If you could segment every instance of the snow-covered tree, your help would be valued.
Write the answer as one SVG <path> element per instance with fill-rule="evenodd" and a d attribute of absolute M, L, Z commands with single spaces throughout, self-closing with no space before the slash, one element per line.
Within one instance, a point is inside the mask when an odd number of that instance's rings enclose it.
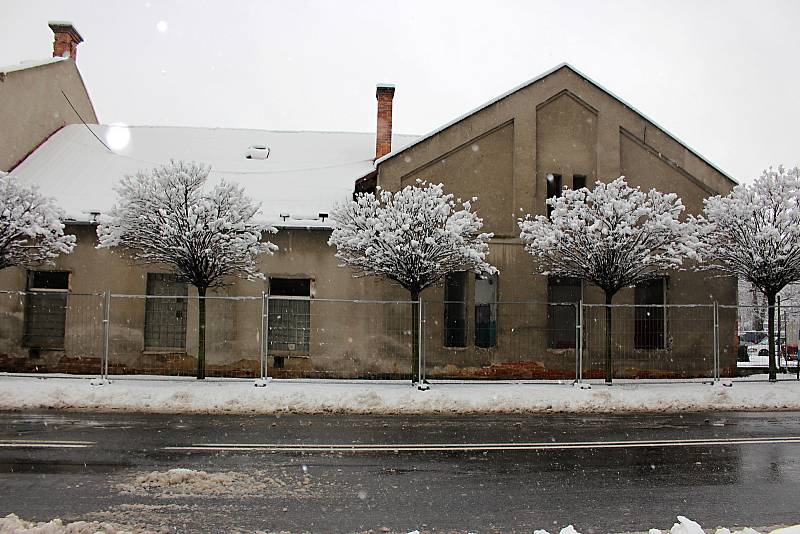
<path fill-rule="evenodd" d="M 45 263 L 52 263 L 59 254 L 68 254 L 73 250 L 75 243 L 75 235 L 64 235 L 64 225 L 61 221 L 63 214 L 52 199 L 42 196 L 36 187 L 23 185 L 11 174 L 0 172 L 0 269 L 14 266 L 27 267 Z"/>
<path fill-rule="evenodd" d="M 418 319 L 420 294 L 425 289 L 440 282 L 447 274 L 460 271 L 471 271 L 481 275 L 491 275 L 498 271 L 487 262 L 488 242 L 494 234 L 481 232 L 483 221 L 472 209 L 470 201 L 462 202 L 460 210 L 452 194 L 444 193 L 442 184 L 437 185 L 418 180 L 415 186 L 410 185 L 395 193 L 384 190 L 373 193 L 360 194 L 353 200 L 337 205 L 331 213 L 334 229 L 328 243 L 336 248 L 340 265 L 355 269 L 354 277 L 373 276 L 387 278 L 409 291 L 413 304 L 412 380 L 416 381 L 418 370 Z"/>
<path fill-rule="evenodd" d="M 200 297 L 198 322 L 199 338 L 197 379 L 205 378 L 206 293 L 208 288 L 224 286 L 233 278 L 264 279 L 264 275 L 258 269 L 257 255 L 274 252 L 278 248 L 268 241 L 262 241 L 262 234 L 276 232 L 275 228 L 256 222 L 255 218 L 261 206 L 245 195 L 244 188 L 234 183 L 222 181 L 207 191 L 204 187 L 211 168 L 196 163 L 172 162 L 167 164 L 123 178 L 116 188 L 118 202 L 108 213 L 101 216 L 97 231 L 100 247 L 121 247 L 125 254 L 138 263 L 163 265 L 181 280 L 195 286 Z"/>
<path fill-rule="evenodd" d="M 703 215 L 690 219 L 701 247 L 696 250 L 703 262 L 699 268 L 717 270 L 743 279 L 766 295 L 769 339 L 769 375 L 771 382 L 777 379 L 775 352 L 775 296 L 788 285 L 800 281 L 800 169 L 779 167 L 766 169 L 752 184 L 736 186 L 728 195 L 711 197 L 705 200 Z"/>
<path fill-rule="evenodd" d="M 608 184 L 597 182 L 594 189 L 564 190 L 561 196 L 547 199 L 547 204 L 553 208 L 550 216 L 539 215 L 534 218 L 529 216 L 519 222 L 521 237 L 528 252 L 533 255 L 540 273 L 582 279 L 605 291 L 606 347 L 605 379 L 608 384 L 612 382 L 612 299 L 619 290 L 662 275 L 668 270 L 681 268 L 687 250 L 691 250 L 690 228 L 680 221 L 679 217 L 684 210 L 681 200 L 673 193 L 665 194 L 653 189 L 647 192 L 629 187 L 624 178 L 620 177 Z"/>

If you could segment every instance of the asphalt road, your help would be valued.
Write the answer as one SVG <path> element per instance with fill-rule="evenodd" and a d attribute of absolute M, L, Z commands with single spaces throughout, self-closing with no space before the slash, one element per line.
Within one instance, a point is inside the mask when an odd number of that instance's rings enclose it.
<path fill-rule="evenodd" d="M 182 415 L 44 413 L 0 413 L 0 516 L 13 512 L 26 519 L 107 520 L 176 532 L 286 531 L 297 532 L 429 531 L 444 532 L 530 532 L 539 527 L 554 532 L 571 522 L 583 534 L 669 528 L 679 513 L 708 526 L 762 526 L 800 522 L 800 418 L 798 413 L 749 413 L 700 415 L 392 417 L 350 416 L 186 416 Z M 175 468 L 205 470 L 212 475 L 196 484 L 166 484 L 162 478 L 145 475 Z M 228 473 L 225 479 L 213 479 L 216 473 Z"/>

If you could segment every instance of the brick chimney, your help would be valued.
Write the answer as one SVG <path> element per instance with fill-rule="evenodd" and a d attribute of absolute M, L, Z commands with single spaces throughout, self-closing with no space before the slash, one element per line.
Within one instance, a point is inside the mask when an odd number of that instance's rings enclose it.
<path fill-rule="evenodd" d="M 54 21 L 50 21 L 49 26 L 54 34 L 53 53 L 53 57 L 63 57 L 70 58 L 75 62 L 77 55 L 77 51 L 78 45 L 84 40 L 71 22 Z"/>
<path fill-rule="evenodd" d="M 377 107 L 377 122 L 376 145 L 376 151 L 375 160 L 391 152 L 392 138 L 392 105 L 395 89 L 394 85 L 388 84 L 378 84 L 376 89 Z"/>

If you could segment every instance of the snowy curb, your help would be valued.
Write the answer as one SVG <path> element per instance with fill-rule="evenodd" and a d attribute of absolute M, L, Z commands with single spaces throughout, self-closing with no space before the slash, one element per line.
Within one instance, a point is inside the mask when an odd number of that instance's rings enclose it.
<path fill-rule="evenodd" d="M 146 534 L 154 534 L 153 531 L 137 527 L 131 527 L 109 522 L 88 522 L 82 521 L 67 523 L 58 518 L 48 522 L 31 522 L 20 519 L 16 514 L 9 514 L 4 517 L 0 517 L 0 532 L 6 532 L 18 534 Z M 757 530 L 747 527 L 731 532 L 729 528 L 704 529 L 696 522 L 683 516 L 677 516 L 678 522 L 674 524 L 672 528 L 663 532 L 659 529 L 651 528 L 647 534 L 712 534 L 759 534 L 764 531 L 773 534 L 800 534 L 800 525 L 785 527 L 770 531 L 768 527 Z M 559 534 L 581 534 L 571 524 L 559 530 Z M 424 534 L 429 531 L 413 530 L 404 534 Z M 550 534 L 548 530 L 536 529 L 533 534 Z M 256 534 L 268 534 L 259 529 Z M 384 529 L 388 532 L 399 532 L 388 529 Z"/>
<path fill-rule="evenodd" d="M 206 381 L 141 379 L 131 380 L 113 379 L 103 386 L 91 386 L 92 380 L 61 377 L 36 378 L 0 375 L 0 410 L 48 409 L 114 412 L 263 414 L 312 413 L 392 414 L 404 415 L 496 413 L 612 413 L 635 412 L 667 413 L 699 411 L 745 411 L 800 410 L 800 383 L 793 381 L 775 383 L 735 381 L 733 387 L 695 383 L 620 384 L 609 387 L 596 385 L 590 389 L 582 389 L 569 384 L 491 383 L 434 384 L 429 391 L 419 391 L 406 382 L 333 382 L 271 381 L 264 387 L 255 387 L 252 380 L 223 379 Z"/>

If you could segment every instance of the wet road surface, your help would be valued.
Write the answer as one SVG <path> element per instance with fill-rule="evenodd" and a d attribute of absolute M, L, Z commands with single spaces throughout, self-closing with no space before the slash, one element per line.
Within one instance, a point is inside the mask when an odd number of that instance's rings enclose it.
<path fill-rule="evenodd" d="M 581 533 L 618 532 L 670 527 L 679 513 L 707 526 L 758 526 L 800 523 L 800 413 L 772 413 L 592 416 L 507 415 L 453 417 L 313 416 L 197 416 L 28 412 L 0 414 L 0 516 L 13 512 L 26 519 L 111 520 L 130 525 L 167 528 L 169 532 L 291 531 L 342 532 L 426 530 L 440 532 L 530 532 L 539 527 L 554 532 L 571 522 Z M 147 472 L 164 473 L 173 467 L 232 474 L 229 479 L 187 486 L 149 481 Z"/>

